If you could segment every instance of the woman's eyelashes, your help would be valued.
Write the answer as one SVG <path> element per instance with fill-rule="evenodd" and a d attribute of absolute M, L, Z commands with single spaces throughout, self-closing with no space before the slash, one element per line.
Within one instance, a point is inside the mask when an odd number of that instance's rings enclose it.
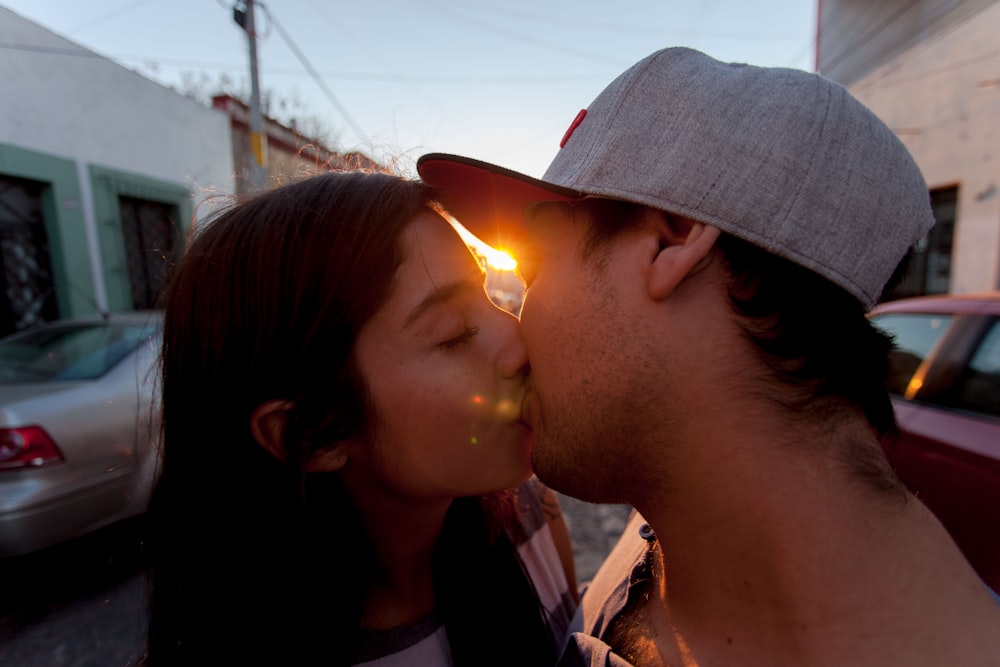
<path fill-rule="evenodd" d="M 439 347 L 443 349 L 452 349 L 468 342 L 479 333 L 480 327 L 478 326 L 466 327 L 461 334 L 439 344 Z"/>

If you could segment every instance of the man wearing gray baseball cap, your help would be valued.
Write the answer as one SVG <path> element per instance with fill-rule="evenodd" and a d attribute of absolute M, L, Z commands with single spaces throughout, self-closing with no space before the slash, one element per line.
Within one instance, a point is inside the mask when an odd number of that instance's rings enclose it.
<path fill-rule="evenodd" d="M 552 164 L 540 180 L 469 158 L 433 153 L 420 158 L 417 169 L 456 218 L 483 241 L 514 253 L 527 286 L 520 326 L 531 359 L 531 387 L 521 412 L 534 431 L 533 464 L 540 479 L 563 493 L 596 503 L 628 503 L 636 509 L 618 545 L 584 592 L 582 626 L 563 655 L 563 665 L 853 665 L 1000 665 L 1000 606 L 934 516 L 896 479 L 879 443 L 895 434 L 895 415 L 885 387 L 891 341 L 865 317 L 904 265 L 910 249 L 934 224 L 927 188 L 919 169 L 891 130 L 840 86 L 807 71 L 720 62 L 691 49 L 671 48 L 653 53 L 621 74 L 572 123 Z"/>

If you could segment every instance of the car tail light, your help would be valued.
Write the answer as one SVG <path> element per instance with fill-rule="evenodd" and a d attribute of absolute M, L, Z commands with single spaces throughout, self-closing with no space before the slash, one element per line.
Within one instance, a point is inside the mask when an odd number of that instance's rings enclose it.
<path fill-rule="evenodd" d="M 35 426 L 18 428 L 0 428 L 0 470 L 18 469 L 47 466 L 64 461 L 64 456 L 43 428 Z"/>

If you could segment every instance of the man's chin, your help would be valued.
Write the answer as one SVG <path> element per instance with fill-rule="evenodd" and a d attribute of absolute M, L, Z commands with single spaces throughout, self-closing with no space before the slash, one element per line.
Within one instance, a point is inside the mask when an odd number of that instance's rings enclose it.
<path fill-rule="evenodd" d="M 540 407 L 537 394 L 532 390 L 527 390 L 523 398 L 521 404 L 521 421 L 529 428 L 533 431 L 537 430 L 540 416 Z"/>
<path fill-rule="evenodd" d="M 540 450 L 537 438 L 531 456 L 532 468 L 535 474 L 546 486 L 566 495 L 576 495 L 569 492 L 569 488 L 574 488 L 580 485 L 580 481 L 576 479 L 574 470 L 576 466 L 570 466 L 564 465 L 548 456 L 544 448 Z"/>
<path fill-rule="evenodd" d="M 548 454 L 543 443 L 541 448 L 537 439 L 532 453 L 532 466 L 535 476 L 548 487 L 559 493 L 590 503 L 620 503 L 610 489 L 600 481 L 595 469 L 599 462 L 567 461 L 555 460 Z"/>

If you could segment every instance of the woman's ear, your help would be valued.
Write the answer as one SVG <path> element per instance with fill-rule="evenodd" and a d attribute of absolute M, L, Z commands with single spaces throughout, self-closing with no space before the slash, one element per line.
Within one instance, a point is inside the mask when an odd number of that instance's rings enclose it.
<path fill-rule="evenodd" d="M 283 400 L 272 400 L 259 405 L 251 415 L 251 432 L 255 440 L 266 450 L 283 462 L 287 460 L 287 451 L 284 445 L 284 434 L 289 412 L 295 404 L 291 401 Z M 327 447 L 323 447 L 312 453 L 306 465 L 306 472 L 330 472 L 341 469 L 347 463 L 350 444 L 346 442 L 339 442 Z"/>
<path fill-rule="evenodd" d="M 648 280 L 648 288 L 650 296 L 657 300 L 662 300 L 672 293 L 680 283 L 710 252 L 720 234 L 720 230 L 715 227 L 683 218 L 664 215 L 661 224 L 661 244 L 660 249 L 653 261 Z"/>
<path fill-rule="evenodd" d="M 253 437 L 262 447 L 283 462 L 287 459 L 287 452 L 284 446 L 284 433 L 289 410 L 294 406 L 293 402 L 285 400 L 273 400 L 260 404 L 252 413 L 250 419 L 250 428 Z"/>

